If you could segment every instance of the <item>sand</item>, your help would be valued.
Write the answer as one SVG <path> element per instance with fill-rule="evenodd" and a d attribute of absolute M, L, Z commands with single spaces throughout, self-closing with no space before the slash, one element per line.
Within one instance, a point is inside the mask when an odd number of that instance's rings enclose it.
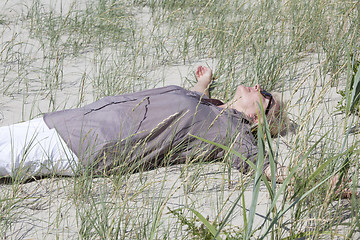
<path fill-rule="evenodd" d="M 106 216 L 95 216 L 92 207 L 94 203 L 86 201 L 93 198 L 97 204 L 103 202 L 117 206 L 107 216 L 115 221 L 129 224 L 129 228 L 123 227 L 124 231 L 128 231 L 149 221 L 146 229 L 151 229 L 152 223 L 156 227 L 158 236 L 168 231 L 171 237 L 178 238 L 184 237 L 181 232 L 185 229 L 172 229 L 173 224 L 179 220 L 169 211 L 191 207 L 213 220 L 222 207 L 216 204 L 223 201 L 226 210 L 236 201 L 241 191 L 241 184 L 249 182 L 248 178 L 233 169 L 230 174 L 220 162 L 201 166 L 202 171 L 198 171 L 197 166 L 187 169 L 182 165 L 163 168 L 129 176 L 126 186 L 115 190 L 111 178 L 97 178 L 93 180 L 91 191 L 79 198 L 77 186 L 82 179 L 57 177 L 38 179 L 20 185 L 0 184 L 0 194 L 7 194 L 11 192 L 16 196 L 13 201 L 0 202 L 1 215 L 0 226 L 8 226 L 2 228 L 2 236 L 7 239 L 78 239 L 90 229 L 96 229 L 86 220 L 93 219 L 100 226 L 102 221 L 106 220 Z M 25 17 L 31 6 L 32 0 L 0 1 L 0 15 L 7 22 L 0 25 L 0 46 L 2 62 L 0 66 L 0 74 L 3 82 L 0 86 L 4 94 L 0 95 L 0 127 L 39 116 L 45 112 L 66 108 L 76 107 L 82 97 L 81 104 L 90 103 L 98 97 L 93 92 L 91 83 L 87 82 L 83 84 L 83 95 L 79 93 L 84 75 L 90 76 L 97 71 L 93 56 L 94 52 L 92 48 L 76 57 L 61 63 L 63 81 L 50 93 L 45 90 L 47 73 L 43 71 L 44 65 L 44 55 L 39 42 L 31 38 L 28 23 L 21 21 Z M 293 128 L 305 126 L 296 126 L 300 118 L 308 118 L 318 131 L 312 142 L 335 125 L 343 124 L 344 116 L 333 112 L 340 98 L 337 88 L 330 85 L 330 75 L 325 82 L 316 81 L 318 54 L 309 54 L 303 60 L 296 76 L 288 83 L 292 86 L 282 90 L 283 97 L 290 100 L 290 117 L 294 123 Z M 193 79 L 193 71 L 198 64 L 216 65 L 215 59 L 197 59 L 192 62 L 177 65 L 163 66 L 149 71 L 148 79 L 155 79 L 156 84 L 148 87 L 176 84 L 182 86 L 190 86 L 186 79 Z M 78 1 L 74 7 L 71 0 L 56 1 L 40 0 L 43 9 L 51 9 L 58 14 L 67 12 L 72 8 L 82 9 L 87 1 Z M 269 196 L 263 183 L 258 199 L 254 230 L 264 222 L 269 204 Z M 290 134 L 277 140 L 281 164 L 287 165 L 296 133 L 296 129 Z M 231 230 L 242 230 L 244 221 L 243 209 L 239 206 L 231 217 Z M 293 212 L 290 209 L 278 223 L 284 237 L 291 233 L 287 223 L 291 222 Z M 251 186 L 245 192 L 245 204 L 248 212 L 252 197 Z M 138 17 L 140 21 L 151 24 L 148 18 L 148 12 L 144 8 Z M 313 223 L 309 215 L 309 220 L 303 223 L 304 228 L 311 228 Z M 345 199 L 342 203 L 344 216 L 342 220 L 346 222 L 346 203 Z M 320 101 L 315 108 L 311 101 L 311 96 Z M 121 195 L 123 199 L 113 199 L 114 191 Z M 158 223 L 152 222 L 156 213 L 161 217 Z M 7 49 L 8 44 L 14 41 L 18 43 Z M 142 239 L 149 238 L 144 232 L 142 237 L 131 235 Z M 264 232 L 265 227 L 256 232 L 257 236 Z M 50 66 L 49 71 L 55 71 L 57 66 Z M 51 103 L 51 96 L 56 97 L 56 103 Z M 196 181 L 192 182 L 193 175 L 199 176 Z M 310 116 L 305 115 L 308 110 L 313 110 Z M 17 64 L 25 69 L 12 68 Z M 339 208 L 339 204 L 334 204 L 334 211 Z M 338 229 L 339 234 L 347 229 Z M 26 83 L 20 79 L 31 79 Z M 126 203 L 126 211 L 121 210 Z M 91 198 L 86 199 L 88 193 Z M 279 203 L 283 200 L 281 196 Z"/>

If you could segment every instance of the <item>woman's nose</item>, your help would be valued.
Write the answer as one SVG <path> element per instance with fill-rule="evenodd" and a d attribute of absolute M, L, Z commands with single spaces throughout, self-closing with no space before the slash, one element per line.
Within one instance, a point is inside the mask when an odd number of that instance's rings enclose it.
<path fill-rule="evenodd" d="M 255 84 L 254 88 L 256 89 L 254 90 L 261 91 L 261 87 L 260 84 Z"/>

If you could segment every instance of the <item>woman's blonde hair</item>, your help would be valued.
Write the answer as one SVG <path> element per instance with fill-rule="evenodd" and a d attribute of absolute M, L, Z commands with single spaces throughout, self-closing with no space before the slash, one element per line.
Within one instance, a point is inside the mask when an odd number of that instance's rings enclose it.
<path fill-rule="evenodd" d="M 266 115 L 266 119 L 268 123 L 270 131 L 270 133 L 272 137 L 276 137 L 279 135 L 284 136 L 288 132 L 289 126 L 289 121 L 286 110 L 286 105 L 287 105 L 286 101 L 282 100 L 281 95 L 278 93 L 271 93 L 273 100 L 271 100 L 275 103 L 270 107 L 268 114 Z M 252 131 L 255 135 L 256 134 L 258 123 L 254 123 L 252 126 Z"/>
<path fill-rule="evenodd" d="M 273 97 L 273 101 L 275 101 L 275 104 L 270 108 L 268 113 L 266 116 L 267 121 L 270 129 L 270 132 L 273 137 L 277 137 L 279 135 L 284 136 L 288 131 L 289 121 L 286 110 L 286 105 L 287 105 L 286 101 L 284 101 L 279 93 L 271 93 Z"/>

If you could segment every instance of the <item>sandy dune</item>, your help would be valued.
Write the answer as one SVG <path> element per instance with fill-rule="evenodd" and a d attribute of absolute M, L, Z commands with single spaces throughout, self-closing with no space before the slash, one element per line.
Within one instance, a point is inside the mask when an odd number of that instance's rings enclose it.
<path fill-rule="evenodd" d="M 4 196 L 13 196 L 13 200 L 0 200 L 0 226 L 4 239 L 77 239 L 84 235 L 91 236 L 91 231 L 101 231 L 102 221 L 118 221 L 125 226 L 120 228 L 132 238 L 147 239 L 149 236 L 141 232 L 131 234 L 132 229 L 142 228 L 144 232 L 149 231 L 153 225 L 158 229 L 155 238 L 160 237 L 163 232 L 169 232 L 169 238 L 180 239 L 185 237 L 182 233 L 183 229 L 172 228 L 178 219 L 169 211 L 190 206 L 211 219 L 224 209 L 230 208 L 241 192 L 241 185 L 248 182 L 249 177 L 243 176 L 235 170 L 228 172 L 222 163 L 200 165 L 201 172 L 196 164 L 191 168 L 181 165 L 130 175 L 120 188 L 109 178 L 95 178 L 90 182 L 81 178 L 69 178 L 53 177 L 35 180 L 19 185 L 1 183 L 0 194 Z M 98 67 L 95 63 L 94 50 L 90 48 L 75 57 L 67 57 L 58 65 L 52 60 L 47 62 L 41 43 L 32 37 L 28 20 L 24 20 L 31 9 L 33 0 L 0 1 L 0 20 L 5 19 L 0 26 L 0 75 L 1 79 L 0 86 L 4 94 L 0 94 L 0 125 L 2 126 L 40 116 L 44 112 L 73 107 L 93 101 L 98 97 L 93 91 L 92 77 L 96 72 Z M 301 63 L 297 74 L 282 92 L 285 98 L 290 99 L 290 117 L 296 124 L 300 118 L 309 118 L 308 123 L 313 123 L 319 135 L 310 140 L 313 141 L 334 126 L 344 124 L 344 115 L 333 113 L 340 97 L 337 93 L 338 89 L 325 82 L 316 81 L 318 54 L 309 54 Z M 196 65 L 203 63 L 215 65 L 216 61 L 211 59 L 198 59 L 181 65 L 163 66 L 148 70 L 148 79 L 155 79 L 156 84 L 149 84 L 149 87 L 176 84 L 183 86 L 191 85 L 185 79 L 193 79 L 192 73 Z M 73 9 L 82 9 L 86 4 L 86 0 L 78 1 L 73 5 L 73 0 L 54 1 L 42 0 L 40 4 L 42 9 L 50 9 L 57 14 L 65 14 Z M 292 144 L 298 136 L 294 132 L 273 142 L 279 149 L 279 159 L 286 165 L 292 151 Z M 269 204 L 269 195 L 262 184 L 255 220 L 255 228 L 263 224 Z M 239 207 L 231 217 L 231 230 L 242 229 L 244 220 L 242 209 Z M 294 211 L 290 210 L 279 221 L 284 237 L 292 231 L 288 227 Z M 49 92 L 47 80 L 60 67 L 61 81 Z M 252 196 L 252 187 L 248 187 L 245 193 L 246 210 L 250 207 Z M 344 216 L 341 220 L 346 221 L 348 211 L 345 199 L 341 206 Z M 82 184 L 92 184 L 89 192 L 81 193 Z M 138 18 L 148 24 L 146 8 Z M 311 228 L 313 223 L 310 215 L 308 221 L 303 223 L 304 228 Z M 340 204 L 334 204 L 334 212 L 338 211 Z M 101 211 L 102 204 L 108 206 L 107 210 Z M 318 105 L 314 105 L 313 99 L 320 101 Z M 345 137 L 339 134 L 339 142 Z M 101 207 L 95 212 L 94 205 Z M 347 229 L 338 229 L 340 234 Z M 153 219 L 160 219 L 155 224 Z"/>

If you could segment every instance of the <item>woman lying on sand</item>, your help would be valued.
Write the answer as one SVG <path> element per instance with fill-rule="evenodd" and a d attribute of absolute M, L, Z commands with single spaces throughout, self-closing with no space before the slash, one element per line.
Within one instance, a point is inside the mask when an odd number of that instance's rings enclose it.
<path fill-rule="evenodd" d="M 29 121 L 0 128 L 0 176 L 7 176 L 25 179 L 32 176 L 57 175 L 65 175 L 72 176 L 89 171 L 93 174 L 107 174 L 118 170 L 135 171 L 141 169 L 149 169 L 165 165 L 200 160 L 214 160 L 224 158 L 225 151 L 198 139 L 195 136 L 229 146 L 243 155 L 245 159 L 255 162 L 258 154 L 257 144 L 251 131 L 252 126 L 263 119 L 259 105 L 262 104 L 273 135 L 280 133 L 282 126 L 278 125 L 279 119 L 286 120 L 286 114 L 281 111 L 283 103 L 277 97 L 265 91 L 257 84 L 253 87 L 238 86 L 233 99 L 225 104 L 218 100 L 210 99 L 208 89 L 212 76 L 212 70 L 206 67 L 200 66 L 196 72 L 197 84 L 189 91 L 177 86 L 170 86 L 116 96 L 110 96 L 80 108 L 59 111 L 46 114 L 41 118 L 34 119 Z M 232 166 L 245 173 L 251 170 L 244 160 L 232 155 Z M 263 168 L 265 173 L 269 174 L 268 161 Z M 171 159 L 166 162 L 162 159 Z"/>

